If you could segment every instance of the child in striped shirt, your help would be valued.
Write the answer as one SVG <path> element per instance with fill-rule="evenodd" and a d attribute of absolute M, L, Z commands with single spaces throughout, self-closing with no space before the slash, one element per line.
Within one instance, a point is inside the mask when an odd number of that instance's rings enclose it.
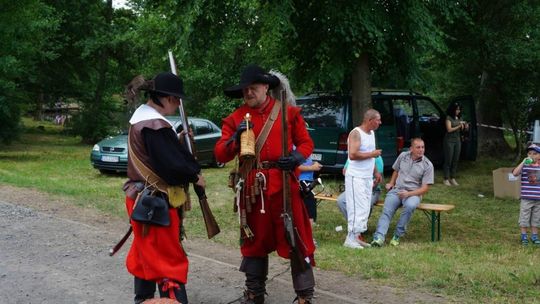
<path fill-rule="evenodd" d="M 527 156 L 512 172 L 513 176 L 517 176 L 521 175 L 521 194 L 519 223 L 521 232 L 521 241 L 522 245 L 527 246 L 529 242 L 527 231 L 529 227 L 531 231 L 531 242 L 536 245 L 540 246 L 540 241 L 538 237 L 538 228 L 540 225 L 540 147 L 532 143 L 527 149 Z"/>

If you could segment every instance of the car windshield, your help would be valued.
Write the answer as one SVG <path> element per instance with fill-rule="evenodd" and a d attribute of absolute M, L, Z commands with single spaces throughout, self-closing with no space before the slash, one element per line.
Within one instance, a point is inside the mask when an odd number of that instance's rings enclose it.
<path fill-rule="evenodd" d="M 302 114 L 309 128 L 331 127 L 341 127 L 344 119 L 344 107 L 342 99 L 335 97 L 325 97 L 323 98 L 318 98 L 297 100 L 297 105 L 302 108 Z"/>

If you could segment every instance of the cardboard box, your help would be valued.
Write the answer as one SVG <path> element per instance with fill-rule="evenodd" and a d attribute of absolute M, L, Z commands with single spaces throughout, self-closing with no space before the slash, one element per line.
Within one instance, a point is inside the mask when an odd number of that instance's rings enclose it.
<path fill-rule="evenodd" d="M 513 177 L 512 172 L 513 168 L 499 168 L 492 171 L 493 177 L 493 184 L 494 196 L 500 198 L 509 198 L 520 199 L 520 187 L 521 189 L 520 181 L 520 177 Z"/>

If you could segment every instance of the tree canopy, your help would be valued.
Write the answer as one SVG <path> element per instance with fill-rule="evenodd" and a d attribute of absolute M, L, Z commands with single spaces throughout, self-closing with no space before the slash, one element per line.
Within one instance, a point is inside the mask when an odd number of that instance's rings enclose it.
<path fill-rule="evenodd" d="M 36 66 L 41 60 L 54 57 L 54 53 L 50 51 L 50 38 L 47 33 L 54 30 L 58 27 L 58 21 L 52 13 L 51 9 L 37 0 L 24 0 L 16 2 L 4 1 L 0 12 L 0 18 L 2 25 L 0 29 L 0 41 L 4 41 L 0 50 L 0 130 L 0 141 L 7 144 L 17 137 L 19 131 L 20 115 L 27 108 L 33 97 L 26 89 L 37 82 L 35 71 L 40 67 Z M 23 81 L 26 85 L 20 85 Z"/>
<path fill-rule="evenodd" d="M 363 109 L 369 107 L 371 87 L 415 89 L 434 96 L 442 102 L 455 95 L 473 95 L 476 99 L 480 123 L 510 126 L 515 130 L 516 140 L 523 141 L 519 136 L 538 101 L 540 51 L 539 28 L 535 23 L 540 17 L 540 4 L 534 1 L 518 0 L 415 1 L 411 0 L 338 1 L 282 0 L 275 1 L 233 0 L 131 0 L 127 8 L 113 9 L 112 0 L 55 1 L 45 0 L 24 0 L 7 4 L 1 13 L 0 39 L 10 42 L 0 52 L 0 67 L 3 73 L 0 83 L 0 117 L 3 122 L 0 137 L 6 143 L 15 137 L 20 115 L 30 110 L 35 114 L 48 103 L 71 100 L 80 104 L 82 111 L 72 121 L 71 130 L 86 142 L 93 142 L 116 128 L 125 128 L 128 113 L 121 96 L 125 85 L 138 73 L 148 77 L 169 69 L 167 51 L 172 50 L 177 60 L 179 73 L 184 79 L 187 94 L 192 98 L 187 102 L 188 114 L 208 117 L 217 123 L 241 101 L 224 98 L 223 88 L 237 83 L 242 67 L 255 62 L 267 69 L 276 69 L 288 75 L 297 94 L 320 90 L 352 94 L 356 123 Z M 500 131 L 482 130 L 481 137 L 491 150 L 495 147 L 508 148 Z"/>

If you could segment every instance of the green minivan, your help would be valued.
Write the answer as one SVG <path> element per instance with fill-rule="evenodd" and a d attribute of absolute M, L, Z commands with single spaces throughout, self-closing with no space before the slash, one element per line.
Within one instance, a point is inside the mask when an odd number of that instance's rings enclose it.
<path fill-rule="evenodd" d="M 445 111 L 430 98 L 412 91 L 390 90 L 373 90 L 372 95 L 373 108 L 380 112 L 382 123 L 376 133 L 377 147 L 381 149 L 385 167 L 389 169 L 402 150 L 409 147 L 411 138 L 418 137 L 424 139 L 427 157 L 436 165 L 442 165 L 444 160 L 443 143 L 445 132 Z M 348 133 L 353 129 L 351 109 L 351 97 L 325 93 L 311 93 L 296 99 L 297 105 L 302 108 L 302 113 L 315 146 L 312 158 L 323 165 L 322 173 L 340 173 L 347 159 L 347 141 Z M 476 160 L 477 138 L 476 119 L 474 103 L 471 96 L 463 96 L 451 100 L 462 105 L 462 119 L 470 123 L 469 131 L 463 138 L 461 158 L 468 160 Z"/>

